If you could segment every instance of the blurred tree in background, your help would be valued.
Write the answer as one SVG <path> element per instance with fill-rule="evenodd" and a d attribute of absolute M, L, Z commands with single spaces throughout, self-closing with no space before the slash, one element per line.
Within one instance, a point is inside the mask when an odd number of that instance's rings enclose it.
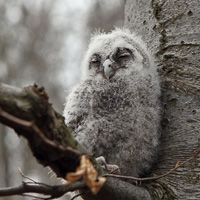
<path fill-rule="evenodd" d="M 26 86 L 35 83 L 45 87 L 55 108 L 60 112 L 62 112 L 64 102 L 67 94 L 66 90 L 78 81 L 80 73 L 80 67 L 83 54 L 91 34 L 96 29 L 101 29 L 108 31 L 112 29 L 116 26 L 123 26 L 124 10 L 124 1 L 120 0 L 114 0 L 110 1 L 102 0 L 79 0 L 75 1 L 69 0 L 48 1 L 38 0 L 33 1 L 17 0 L 0 0 L 0 82 L 2 82 L 18 86 Z M 49 170 L 42 167 L 36 162 L 27 146 L 26 142 L 22 139 L 19 140 L 12 130 L 0 125 L 0 187 L 12 186 L 20 183 L 22 179 L 17 171 L 19 166 L 24 173 L 38 181 L 55 184 L 55 179 L 50 180 L 51 174 L 47 175 Z M 7 198 L 5 197 L 0 199 L 13 200 L 24 199 L 21 197 L 13 196 Z"/>

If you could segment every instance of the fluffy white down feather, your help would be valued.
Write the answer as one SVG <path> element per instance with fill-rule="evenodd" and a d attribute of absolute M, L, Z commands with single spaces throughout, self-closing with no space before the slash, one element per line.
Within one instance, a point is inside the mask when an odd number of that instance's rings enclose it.
<path fill-rule="evenodd" d="M 75 86 L 67 97 L 64 112 L 65 122 L 73 131 L 75 138 L 82 144 L 92 153 L 96 156 L 104 156 L 108 163 L 118 165 L 122 174 L 125 175 L 140 176 L 145 172 L 149 170 L 157 155 L 159 141 L 160 109 L 160 104 L 159 100 L 160 92 L 159 80 L 156 67 L 151 56 L 142 40 L 128 30 L 120 29 L 116 29 L 109 33 L 101 33 L 95 34 L 92 38 L 82 64 L 82 81 Z M 104 76 L 102 68 L 103 64 L 106 59 L 112 60 L 113 66 L 115 73 L 109 80 Z M 97 61 L 91 61 L 92 56 L 97 56 Z M 125 50 L 131 56 L 123 54 Z"/>

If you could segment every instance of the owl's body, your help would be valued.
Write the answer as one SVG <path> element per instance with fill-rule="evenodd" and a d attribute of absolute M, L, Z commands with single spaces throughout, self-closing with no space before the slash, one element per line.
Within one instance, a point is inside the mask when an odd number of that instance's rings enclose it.
<path fill-rule="evenodd" d="M 68 96 L 64 112 L 66 123 L 72 129 L 77 140 L 86 147 L 88 151 L 96 156 L 104 156 L 107 162 L 118 165 L 122 174 L 125 175 L 139 176 L 144 172 L 148 170 L 153 162 L 157 153 L 159 138 L 159 112 L 160 108 L 159 101 L 160 90 L 158 77 L 155 66 L 142 41 L 126 30 L 117 29 L 109 34 L 101 34 L 94 37 L 91 42 L 83 63 L 83 75 L 81 83 L 76 86 Z"/>

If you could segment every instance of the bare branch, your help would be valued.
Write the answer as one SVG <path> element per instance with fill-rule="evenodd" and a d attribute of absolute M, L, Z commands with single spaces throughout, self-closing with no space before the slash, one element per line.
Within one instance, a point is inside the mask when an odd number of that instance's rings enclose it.
<path fill-rule="evenodd" d="M 47 199 L 59 198 L 60 197 L 65 194 L 65 193 L 74 191 L 85 187 L 85 185 L 83 181 L 79 181 L 77 182 L 72 184 L 67 186 L 68 187 L 63 187 L 62 185 L 54 186 L 44 184 L 36 183 L 29 183 L 23 182 L 21 185 L 13 187 L 1 188 L 0 189 L 0 196 L 4 196 L 19 195 L 23 195 L 26 193 L 34 193 L 46 195 L 50 196 Z"/>
<path fill-rule="evenodd" d="M 18 135 L 21 135 L 27 139 L 30 147 L 34 155 L 41 164 L 51 167 L 53 171 L 58 175 L 56 176 L 65 178 L 67 172 L 75 171 L 77 166 L 79 165 L 79 161 L 81 153 L 77 149 L 77 143 L 71 134 L 71 132 L 66 126 L 63 117 L 54 110 L 51 105 L 48 101 L 48 97 L 46 93 L 43 88 L 39 88 L 35 85 L 23 88 L 18 88 L 10 86 L 4 84 L 0 84 L 0 122 L 14 129 Z"/>
<path fill-rule="evenodd" d="M 49 140 L 45 135 L 46 134 L 42 133 L 40 129 L 32 122 L 20 119 L 4 111 L 0 108 L 0 119 L 5 120 L 8 124 L 11 127 L 15 128 L 15 127 L 19 128 L 20 127 L 28 131 L 34 132 L 35 135 L 40 138 L 44 145 L 50 148 L 53 148 L 58 149 L 61 151 L 68 153 L 67 151 L 72 152 L 75 154 L 77 154 L 79 157 L 80 153 L 78 151 L 70 147 L 67 147 L 67 148 L 62 145 L 57 144 L 53 141 Z M 24 134 L 23 132 L 23 136 L 27 138 L 29 136 L 25 135 L 29 133 L 28 132 L 25 132 Z"/>
<path fill-rule="evenodd" d="M 22 170 L 19 168 L 18 169 L 19 173 L 22 177 L 27 179 L 34 183 L 38 183 L 36 181 L 23 174 Z"/>
<path fill-rule="evenodd" d="M 112 174 L 106 174 L 102 176 L 106 177 L 110 177 L 122 179 L 137 181 L 145 181 L 156 180 L 164 177 L 167 176 L 177 169 L 181 167 L 195 158 L 198 158 L 196 157 L 200 156 L 200 149 L 198 152 L 194 154 L 194 155 L 183 162 L 184 163 L 179 164 L 179 162 L 177 162 L 174 168 L 167 172 L 161 175 L 153 177 L 149 177 L 141 178 L 129 176 L 118 175 Z"/>
<path fill-rule="evenodd" d="M 85 193 L 80 193 L 82 194 L 77 194 L 72 197 L 71 200 L 75 200 L 75 199 Z"/>

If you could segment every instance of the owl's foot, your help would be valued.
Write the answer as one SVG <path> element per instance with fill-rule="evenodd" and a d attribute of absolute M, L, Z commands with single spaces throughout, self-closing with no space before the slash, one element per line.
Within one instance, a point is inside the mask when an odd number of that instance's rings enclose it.
<path fill-rule="evenodd" d="M 110 173 L 121 174 L 120 169 L 117 165 L 111 164 L 107 164 L 105 158 L 102 156 L 98 157 L 97 156 L 96 161 L 97 161 L 100 166 L 101 164 L 101 166 L 106 172 Z"/>

